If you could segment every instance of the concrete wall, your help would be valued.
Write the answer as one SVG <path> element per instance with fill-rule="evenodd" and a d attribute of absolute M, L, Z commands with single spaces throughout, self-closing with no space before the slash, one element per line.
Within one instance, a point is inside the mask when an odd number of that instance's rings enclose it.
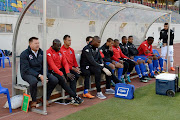
<path fill-rule="evenodd" d="M 1 49 L 5 50 L 3 49 L 12 50 L 12 45 L 13 33 L 5 33 L 0 33 L 0 49 Z M 0 24 L 12 24 L 13 30 L 14 33 L 14 31 L 15 26 L 18 16 L 19 15 L 12 15 L 0 14 Z"/>
<path fill-rule="evenodd" d="M 99 35 L 101 29 L 104 23 L 104 21 L 95 21 L 95 31 L 89 31 L 89 22 L 90 20 L 66 19 L 55 19 L 52 26 L 49 26 L 47 32 L 47 38 L 48 42 L 47 49 L 51 46 L 53 39 L 57 38 L 61 40 L 62 41 L 64 35 L 67 34 L 71 35 L 72 41 L 72 47 L 76 50 L 82 50 L 82 49 L 86 44 L 85 40 L 87 36 L 92 35 L 90 36 Z M 42 43 L 42 31 L 38 30 L 38 26 L 42 25 L 42 18 L 40 17 L 33 17 L 25 16 L 20 27 L 20 30 L 18 35 L 17 48 L 17 55 L 21 55 L 20 54 L 23 50 L 27 48 L 28 44 L 28 39 L 33 36 L 35 36 L 39 38 L 40 39 L 40 43 Z M 104 32 L 102 40 L 102 44 L 105 43 L 106 39 L 110 37 L 119 39 L 124 35 L 128 36 L 129 35 L 140 36 L 140 38 L 143 37 L 144 33 L 141 29 L 144 24 L 142 23 L 143 24 L 137 23 L 133 30 L 130 26 L 135 24 L 133 23 L 128 23 L 124 29 L 123 31 L 119 30 L 119 25 L 120 27 L 121 23 L 114 22 L 110 22 Z M 12 43 L 13 33 L 0 33 L 0 49 L 3 49 L 12 50 Z M 146 36 L 153 36 L 155 37 L 155 41 L 153 45 L 156 45 L 158 41 L 159 35 L 158 27 L 159 29 L 159 27 L 163 28 L 163 23 L 154 23 L 150 28 Z M 18 15 L 4 15 L 0 14 L 0 23 L 13 24 L 13 30 L 15 27 Z M 180 24 L 171 24 L 173 25 L 171 26 L 175 28 L 175 42 L 180 42 Z M 139 42 L 137 37 L 136 43 L 137 42 Z M 133 31 L 135 31 L 134 35 L 133 32 Z"/>

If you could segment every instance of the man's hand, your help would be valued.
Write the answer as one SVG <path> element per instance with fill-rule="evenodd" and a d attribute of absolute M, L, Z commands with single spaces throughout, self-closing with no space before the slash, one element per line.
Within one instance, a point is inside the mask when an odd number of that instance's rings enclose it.
<path fill-rule="evenodd" d="M 129 58 L 134 60 L 134 56 L 129 56 L 131 57 Z"/>
<path fill-rule="evenodd" d="M 106 75 L 111 76 L 112 75 L 110 71 L 106 68 L 104 67 L 102 70 L 104 71 Z"/>
<path fill-rule="evenodd" d="M 123 64 L 125 62 L 122 60 L 120 60 L 119 63 Z"/>
<path fill-rule="evenodd" d="M 72 67 L 72 70 L 79 74 L 81 73 L 80 69 L 78 67 L 74 68 L 76 67 Z"/>
<path fill-rule="evenodd" d="M 72 81 L 75 79 L 75 75 L 70 73 L 67 73 L 67 77 Z"/>
<path fill-rule="evenodd" d="M 163 43 L 163 47 L 167 46 L 167 43 Z"/>
<path fill-rule="evenodd" d="M 148 50 L 145 51 L 146 55 L 147 54 L 151 52 Z"/>
<path fill-rule="evenodd" d="M 43 81 L 44 83 L 44 78 L 42 74 L 40 77 L 40 79 L 42 83 L 43 84 L 44 84 Z M 46 77 L 46 83 L 48 83 L 48 79 Z"/>

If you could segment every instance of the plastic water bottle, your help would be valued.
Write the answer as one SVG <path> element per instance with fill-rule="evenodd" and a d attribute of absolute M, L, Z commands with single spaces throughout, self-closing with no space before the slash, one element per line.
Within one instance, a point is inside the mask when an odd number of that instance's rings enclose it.
<path fill-rule="evenodd" d="M 162 42 L 163 41 L 159 40 L 157 46 L 157 48 L 161 48 L 162 46 Z"/>

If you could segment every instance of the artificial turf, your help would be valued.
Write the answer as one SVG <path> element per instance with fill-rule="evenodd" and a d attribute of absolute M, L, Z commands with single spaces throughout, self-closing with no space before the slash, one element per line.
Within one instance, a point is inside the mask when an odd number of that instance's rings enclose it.
<path fill-rule="evenodd" d="M 128 100 L 117 98 L 113 98 L 92 106 L 67 116 L 63 118 L 60 119 L 63 120 L 180 120 L 180 93 L 176 93 L 175 97 L 170 97 L 166 96 L 158 95 L 155 94 L 155 83 L 139 88 L 135 90 L 135 98 L 132 100 Z"/>

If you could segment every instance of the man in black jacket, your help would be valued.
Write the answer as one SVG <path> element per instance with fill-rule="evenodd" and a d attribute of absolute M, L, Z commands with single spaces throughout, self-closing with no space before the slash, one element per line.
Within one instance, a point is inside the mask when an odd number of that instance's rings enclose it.
<path fill-rule="evenodd" d="M 138 62 L 140 70 L 141 70 L 141 73 L 144 78 L 145 79 L 140 81 L 144 82 L 147 82 L 147 80 L 151 80 L 148 76 L 146 68 L 145 61 L 139 58 L 140 59 L 135 58 L 136 55 L 137 57 L 139 53 L 136 47 L 133 43 L 133 36 L 129 36 L 128 39 L 128 43 L 127 43 L 129 55 L 131 59 L 133 59 L 137 62 Z M 139 67 L 135 68 L 138 69 L 138 68 Z"/>
<path fill-rule="evenodd" d="M 36 99 L 37 95 L 37 85 L 38 81 L 44 82 L 48 82 L 47 87 L 47 100 L 51 99 L 50 98 L 51 93 L 58 83 L 58 79 L 52 75 L 48 73 L 47 74 L 47 81 L 43 81 L 43 52 L 39 47 L 39 42 L 38 38 L 34 37 L 31 37 L 29 40 L 29 45 L 27 49 L 21 53 L 20 58 L 20 68 L 21 76 L 23 80 L 29 83 L 30 87 L 30 91 L 32 99 L 31 105 L 31 109 L 32 108 L 36 107 L 37 101 Z M 48 101 L 47 102 L 47 106 L 49 106 Z"/>
<path fill-rule="evenodd" d="M 118 68 L 118 79 L 121 80 L 121 77 L 123 73 L 123 67 L 124 67 L 122 63 L 116 62 L 111 60 L 111 58 L 113 55 L 113 48 L 112 47 L 114 42 L 112 38 L 108 38 L 106 43 L 100 48 L 102 52 L 104 55 L 103 62 L 104 60 L 105 64 L 109 66 L 110 67 L 111 67 L 113 74 L 115 70 L 115 68 Z"/>
<path fill-rule="evenodd" d="M 144 78 L 146 77 L 142 75 L 141 72 L 144 73 L 145 72 L 143 68 L 144 68 L 144 65 L 142 60 L 138 59 L 134 59 L 134 56 L 136 55 L 132 55 L 132 52 L 131 53 L 130 55 L 130 51 L 133 51 L 132 50 L 132 47 L 131 50 L 130 50 L 129 46 L 127 42 L 128 42 L 127 38 L 128 37 L 124 36 L 122 38 L 122 43 L 120 43 L 120 47 L 124 55 L 128 56 L 131 60 L 131 61 L 135 63 L 135 69 L 139 77 L 141 82 L 149 82 Z M 134 52 L 133 50 L 134 53 L 137 52 L 138 55 L 138 53 L 137 48 Z M 128 38 L 130 39 L 133 37 L 131 36 Z"/>
<path fill-rule="evenodd" d="M 167 48 L 168 34 L 168 27 L 169 29 L 168 23 L 165 23 L 164 26 L 164 30 L 163 28 L 160 32 L 160 36 L 159 41 L 160 39 L 159 43 L 162 39 L 163 41 L 163 45 L 161 49 L 161 55 L 164 60 L 166 57 L 167 52 Z M 170 60 L 171 70 L 174 71 L 176 70 L 173 68 L 173 60 L 174 62 L 173 56 L 174 52 L 173 47 L 174 33 L 174 31 L 170 29 L 170 35 L 169 50 L 169 54 Z"/>
<path fill-rule="evenodd" d="M 84 88 L 87 93 L 89 88 L 89 83 L 90 75 L 93 74 L 95 75 L 95 80 L 97 91 L 97 97 L 101 99 L 106 99 L 106 97 L 102 94 L 100 86 L 101 77 L 101 73 L 102 69 L 104 71 L 106 75 L 110 76 L 112 75 L 110 71 L 106 68 L 104 66 L 103 61 L 100 54 L 98 47 L 100 46 L 101 40 L 98 36 L 97 36 L 93 37 L 93 38 L 92 42 L 84 47 L 82 51 L 80 63 L 81 71 L 82 71 L 82 75 L 86 76 L 85 77 L 84 86 L 85 84 Z"/>

